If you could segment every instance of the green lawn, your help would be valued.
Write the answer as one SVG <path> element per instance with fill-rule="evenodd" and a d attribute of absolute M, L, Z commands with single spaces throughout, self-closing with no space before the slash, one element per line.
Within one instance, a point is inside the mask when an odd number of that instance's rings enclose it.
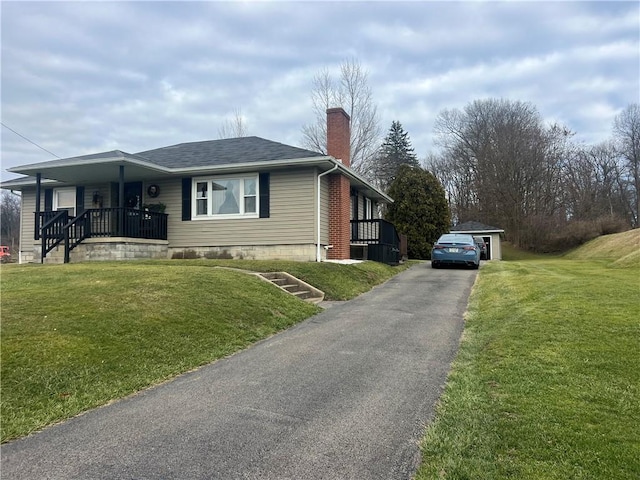
<path fill-rule="evenodd" d="M 299 300 L 246 273 L 211 267 L 224 262 L 174 260 L 169 262 L 129 262 L 56 265 L 3 265 L 1 272 L 1 387 L 0 408 L 2 441 L 21 436 L 44 426 L 121 397 L 232 353 L 315 314 L 319 308 Z M 351 298 L 396 274 L 406 267 L 391 267 L 373 262 L 351 265 L 281 262 L 237 262 L 230 266 L 259 270 L 286 270 L 327 292 L 329 300 Z"/>
<path fill-rule="evenodd" d="M 563 258 L 526 258 L 519 261 L 490 262 L 482 268 L 472 294 L 462 342 L 434 420 L 422 442 L 423 462 L 415 479 L 627 479 L 640 478 L 640 272 L 636 262 L 621 261 L 635 246 L 626 237 L 613 256 L 587 260 L 601 244 L 592 244 Z M 599 242 L 614 241 L 603 237 Z"/>

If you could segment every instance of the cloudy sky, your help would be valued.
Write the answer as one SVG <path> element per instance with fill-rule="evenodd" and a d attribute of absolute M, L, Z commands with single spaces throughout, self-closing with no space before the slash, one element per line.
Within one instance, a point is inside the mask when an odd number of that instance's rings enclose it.
<path fill-rule="evenodd" d="M 218 129 L 240 109 L 250 134 L 300 147 L 302 124 L 313 122 L 310 95 L 314 75 L 324 68 L 336 72 L 344 59 L 357 59 L 367 71 L 384 133 L 398 119 L 409 135 L 420 159 L 433 149 L 433 122 L 442 109 L 461 108 L 476 99 L 499 98 L 531 102 L 546 122 L 560 122 L 577 133 L 576 139 L 593 145 L 610 137 L 612 119 L 626 106 L 640 101 L 640 2 L 566 2 L 430 2 L 282 2 L 1 2 L 2 180 L 16 177 L 4 170 L 13 166 L 115 149 L 131 153 L 178 143 L 218 138 Z M 51 152 L 47 153 L 13 132 L 9 128 Z"/>

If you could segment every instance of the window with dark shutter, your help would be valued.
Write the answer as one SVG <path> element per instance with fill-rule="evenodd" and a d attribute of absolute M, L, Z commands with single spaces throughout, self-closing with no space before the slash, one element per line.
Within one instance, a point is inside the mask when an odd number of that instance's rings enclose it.
<path fill-rule="evenodd" d="M 266 173 L 259 173 L 259 195 L 260 199 L 259 216 L 261 218 L 270 218 L 270 175 L 267 171 Z"/>
<path fill-rule="evenodd" d="M 182 221 L 191 221 L 192 201 L 192 177 L 183 177 L 182 180 Z"/>
<path fill-rule="evenodd" d="M 47 211 L 52 211 L 53 209 L 53 189 L 51 188 L 46 188 L 48 189 L 44 189 L 44 210 Z"/>
<path fill-rule="evenodd" d="M 76 189 L 76 215 L 80 215 L 84 210 L 85 209 L 84 205 L 84 201 L 85 187 L 83 186 L 77 186 Z"/>

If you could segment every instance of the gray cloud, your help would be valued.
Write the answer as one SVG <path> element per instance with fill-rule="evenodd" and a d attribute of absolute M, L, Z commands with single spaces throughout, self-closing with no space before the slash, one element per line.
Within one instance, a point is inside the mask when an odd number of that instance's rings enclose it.
<path fill-rule="evenodd" d="M 400 120 L 410 135 L 418 155 L 422 157 L 432 148 L 433 122 L 441 109 L 462 107 L 478 98 L 499 97 L 532 102 L 546 120 L 564 123 L 588 143 L 596 143 L 610 136 L 613 117 L 630 103 L 639 101 L 639 31 L 640 7 L 634 2 L 53 2 L 2 2 L 2 122 L 63 158 L 115 148 L 133 152 L 181 142 L 216 138 L 218 129 L 240 107 L 251 134 L 295 145 L 299 144 L 301 125 L 313 121 L 309 95 L 313 76 L 324 67 L 335 71 L 342 60 L 355 56 L 367 69 L 385 131 L 393 120 Z M 2 179 L 11 178 L 4 170 L 11 166 L 47 160 L 53 157 L 2 128 Z"/>

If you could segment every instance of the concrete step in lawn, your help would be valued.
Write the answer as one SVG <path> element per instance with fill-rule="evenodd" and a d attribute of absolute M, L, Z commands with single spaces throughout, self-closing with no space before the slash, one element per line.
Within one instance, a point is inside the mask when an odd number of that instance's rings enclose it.
<path fill-rule="evenodd" d="M 269 281 L 288 293 L 308 302 L 316 304 L 320 303 L 324 298 L 324 292 L 285 272 L 273 272 L 269 273 L 260 273 L 259 276 L 264 279 Z"/>

